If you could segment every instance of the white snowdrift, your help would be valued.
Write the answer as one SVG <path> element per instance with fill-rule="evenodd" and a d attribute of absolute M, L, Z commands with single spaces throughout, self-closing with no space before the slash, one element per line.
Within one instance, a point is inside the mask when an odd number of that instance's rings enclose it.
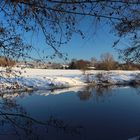
<path fill-rule="evenodd" d="M 126 84 L 131 82 L 134 80 L 140 81 L 140 71 L 100 71 L 94 70 L 86 71 L 86 73 L 87 74 L 83 75 L 82 71 L 78 70 L 57 70 L 37 69 L 27 69 L 13 68 L 14 74 L 15 74 L 19 75 L 17 76 L 16 77 L 10 74 L 5 74 L 5 69 L 1 68 L 0 69 L 0 92 L 6 92 L 15 90 L 34 89 L 50 89 L 61 88 L 70 87 L 87 85 L 89 83 L 100 84 L 108 82 L 108 83 L 113 84 Z"/>

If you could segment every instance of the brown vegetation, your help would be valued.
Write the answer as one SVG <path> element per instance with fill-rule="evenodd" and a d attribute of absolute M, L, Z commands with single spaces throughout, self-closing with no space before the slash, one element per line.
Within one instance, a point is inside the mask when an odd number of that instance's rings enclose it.
<path fill-rule="evenodd" d="M 99 63 L 98 63 L 96 67 L 97 69 L 106 70 L 112 70 L 116 69 L 116 63 L 114 59 L 112 54 L 108 53 L 103 53 L 105 54 L 101 54 L 101 59 Z"/>
<path fill-rule="evenodd" d="M 16 62 L 8 58 L 4 57 L 0 57 L 0 66 L 2 67 L 13 66 L 17 63 Z"/>
<path fill-rule="evenodd" d="M 79 69 L 85 72 L 85 71 L 90 69 L 90 67 L 94 68 L 96 70 L 140 70 L 140 64 L 138 63 L 127 62 L 121 63 L 117 61 L 114 59 L 112 54 L 108 53 L 105 53 L 101 54 L 100 60 L 95 59 L 97 58 L 92 57 L 91 60 L 92 61 L 80 60 L 72 60 L 69 64 L 69 69 Z"/>
<path fill-rule="evenodd" d="M 88 68 L 90 64 L 90 62 L 89 61 L 81 60 L 83 59 L 79 60 L 71 60 L 73 61 L 69 64 L 69 68 L 72 69 L 79 69 L 84 70 L 88 69 Z"/>

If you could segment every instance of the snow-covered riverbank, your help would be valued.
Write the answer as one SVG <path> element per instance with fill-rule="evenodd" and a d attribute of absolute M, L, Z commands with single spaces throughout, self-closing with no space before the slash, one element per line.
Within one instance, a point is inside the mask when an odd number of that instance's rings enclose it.
<path fill-rule="evenodd" d="M 99 71 L 95 70 L 87 71 L 86 72 L 85 76 L 82 71 L 78 70 L 58 70 L 38 69 L 26 69 L 14 68 L 14 74 L 17 74 L 16 78 L 13 74 L 5 74 L 4 69 L 0 68 L 1 73 L 0 78 L 0 92 L 4 92 L 16 90 L 33 89 L 44 89 L 63 88 L 77 86 L 82 86 L 90 84 L 95 84 L 93 85 L 102 84 L 116 85 L 131 84 L 140 83 L 140 71 Z"/>

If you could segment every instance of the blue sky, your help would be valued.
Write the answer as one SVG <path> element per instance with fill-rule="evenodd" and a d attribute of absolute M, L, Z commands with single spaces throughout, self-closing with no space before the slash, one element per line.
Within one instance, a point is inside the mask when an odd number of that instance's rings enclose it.
<path fill-rule="evenodd" d="M 116 59 L 118 58 L 118 54 L 116 50 L 113 47 L 112 49 L 113 41 L 117 39 L 112 33 L 108 33 L 110 32 L 105 29 L 101 30 L 99 30 L 94 34 L 90 36 L 87 35 L 84 40 L 77 36 L 74 36 L 72 40 L 62 49 L 63 51 L 68 52 L 69 58 L 84 59 L 90 59 L 92 57 L 97 57 L 95 58 L 99 59 L 101 54 L 103 53 L 110 52 L 114 57 Z"/>
<path fill-rule="evenodd" d="M 113 47 L 112 49 L 113 43 L 116 39 L 117 41 L 117 37 L 113 35 L 115 34 L 114 33 L 109 31 L 113 31 L 111 26 L 102 22 L 101 21 L 99 26 L 95 26 L 90 20 L 91 19 L 86 19 L 78 25 L 81 30 L 85 33 L 85 37 L 83 40 L 82 37 L 80 35 L 74 34 L 71 41 L 66 44 L 60 48 L 60 51 L 68 54 L 68 58 L 70 62 L 71 59 L 82 59 L 89 60 L 93 57 L 100 59 L 100 55 L 103 53 L 104 53 L 108 52 L 112 54 L 117 61 L 118 57 L 118 53 Z M 30 53 L 32 57 L 40 58 L 39 55 L 42 57 L 43 56 L 53 55 L 53 50 L 48 46 L 45 44 L 44 37 L 41 32 L 41 31 L 38 32 L 33 34 L 29 33 L 23 33 L 23 36 L 26 41 L 32 44 L 32 45 L 35 49 Z M 63 59 L 56 58 L 53 60 L 48 59 L 48 61 L 63 62 Z M 43 55 L 42 51 L 44 50 L 44 55 Z M 121 47 L 121 42 L 119 47 Z"/>
<path fill-rule="evenodd" d="M 91 58 L 92 57 L 96 57 L 94 58 L 100 59 L 100 55 L 107 52 L 111 53 L 116 60 L 118 60 L 118 52 L 112 47 L 114 42 L 115 41 L 119 38 L 116 36 L 112 26 L 109 26 L 111 25 L 105 23 L 103 19 L 100 23 L 96 24 L 94 20 L 92 22 L 90 18 L 85 20 L 80 24 L 79 25 L 80 29 L 82 29 L 85 34 L 85 39 L 83 39 L 79 36 L 78 35 L 74 35 L 71 41 L 64 47 L 61 49 L 65 52 L 68 52 L 68 55 L 71 60 L 72 58 L 79 59 L 85 59 L 90 60 Z M 118 48 L 122 48 L 124 45 L 121 41 L 118 45 Z"/>
<path fill-rule="evenodd" d="M 92 58 L 90 57 L 95 57 L 98 59 L 99 59 L 101 54 L 104 53 L 108 52 L 112 54 L 117 61 L 118 57 L 118 53 L 113 47 L 112 49 L 113 43 L 116 39 L 117 41 L 117 37 L 113 35 L 115 34 L 114 33 L 110 33 L 111 29 L 109 25 L 103 24 L 99 26 L 96 27 L 96 29 L 91 29 L 95 27 L 96 26 L 91 26 L 85 22 L 80 25 L 81 27 L 79 28 L 83 29 L 83 30 L 85 34 L 85 38 L 83 40 L 80 35 L 74 34 L 71 41 L 66 44 L 60 48 L 60 51 L 64 53 L 67 53 L 68 55 L 69 60 L 74 59 L 82 59 L 89 60 Z M 32 44 L 36 49 L 36 51 L 34 51 L 30 54 L 36 57 L 38 57 L 37 53 L 40 52 L 40 55 L 43 56 L 41 52 L 45 49 L 45 55 L 51 55 L 53 51 L 52 50 L 48 45 L 47 47 L 43 40 L 45 39 L 41 33 L 38 33 L 37 37 L 31 38 L 31 34 L 28 38 Z M 64 62 L 62 61 L 64 60 L 57 58 L 52 61 L 59 62 L 57 61 Z"/>
<path fill-rule="evenodd" d="M 66 44 L 60 48 L 60 51 L 64 53 L 67 53 L 68 55 L 69 60 L 74 59 L 84 59 L 89 60 L 93 57 L 95 57 L 98 59 L 99 59 L 101 54 L 104 53 L 108 52 L 112 54 L 117 61 L 118 57 L 118 53 L 113 47 L 112 49 L 113 43 L 116 39 L 117 41 L 117 37 L 113 35 L 115 34 L 114 33 L 110 33 L 110 31 L 113 31 L 111 26 L 107 24 L 106 25 L 103 18 L 101 22 L 100 20 L 100 25 L 97 25 L 96 21 L 89 17 L 81 21 L 77 26 L 78 27 L 85 33 L 85 38 L 83 39 L 79 36 L 81 35 L 74 34 L 71 41 Z M 22 36 L 23 36 L 25 41 L 29 42 L 35 49 L 36 50 L 33 49 L 31 53 L 30 53 L 32 57 L 36 58 L 40 58 L 39 55 L 42 57 L 42 56 L 50 56 L 53 54 L 53 50 L 48 46 L 45 44 L 44 37 L 41 32 L 41 31 L 37 32 L 33 33 L 35 34 L 29 33 L 24 33 L 23 31 Z M 61 62 L 64 60 L 57 58 L 52 61 Z M 120 43 L 118 48 L 122 48 L 122 47 L 124 44 L 125 43 Z M 4 18 L 1 14 L 0 17 L 4 19 Z M 42 51 L 44 50 L 44 55 L 43 55 Z M 47 60 L 50 61 L 52 60 Z"/>
<path fill-rule="evenodd" d="M 78 25 L 78 27 L 85 33 L 85 37 L 83 40 L 82 37 L 80 35 L 74 34 L 71 41 L 66 44 L 60 48 L 60 51 L 68 54 L 68 58 L 69 60 L 74 59 L 82 59 L 89 60 L 92 58 L 90 57 L 95 57 L 98 59 L 99 59 L 101 54 L 104 53 L 108 52 L 112 54 L 116 60 L 118 59 L 118 55 L 117 51 L 113 48 L 112 47 L 114 41 L 118 39 L 116 38 L 118 37 L 114 36 L 114 33 L 110 33 L 112 27 L 110 27 L 110 25 L 105 24 L 104 21 L 101 21 L 99 26 L 95 25 L 91 19 L 89 18 L 90 19 L 85 19 L 81 21 Z M 46 46 L 44 39 L 44 37 L 40 31 L 33 34 L 29 33 L 22 33 L 24 40 L 32 44 L 32 45 L 35 49 L 30 53 L 32 57 L 40 58 L 39 55 L 42 57 L 43 56 L 42 51 L 42 50 L 46 50 L 44 52 L 44 56 L 51 55 L 53 54 L 53 50 L 48 46 Z M 57 58 L 52 61 L 61 62 L 64 60 Z M 53 60 L 49 60 L 47 61 L 51 61 Z"/>

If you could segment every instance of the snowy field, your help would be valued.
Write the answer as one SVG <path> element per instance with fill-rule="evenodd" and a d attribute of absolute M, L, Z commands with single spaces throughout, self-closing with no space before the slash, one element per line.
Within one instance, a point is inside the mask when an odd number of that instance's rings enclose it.
<path fill-rule="evenodd" d="M 17 91 L 21 91 L 27 89 L 32 89 L 36 90 L 45 89 L 66 88 L 68 87 L 83 86 L 90 84 L 97 85 L 101 84 L 117 85 L 121 85 L 125 84 L 126 85 L 132 83 L 139 83 L 140 79 L 140 71 L 103 71 L 93 70 L 87 71 L 84 75 L 82 71 L 78 70 L 63 70 L 33 69 L 26 69 L 28 68 L 23 69 L 17 68 L 13 68 L 12 75 L 11 73 L 7 71 L 9 73 L 5 73 L 6 69 L 0 68 L 0 92 L 4 92 L 16 90 Z"/>

